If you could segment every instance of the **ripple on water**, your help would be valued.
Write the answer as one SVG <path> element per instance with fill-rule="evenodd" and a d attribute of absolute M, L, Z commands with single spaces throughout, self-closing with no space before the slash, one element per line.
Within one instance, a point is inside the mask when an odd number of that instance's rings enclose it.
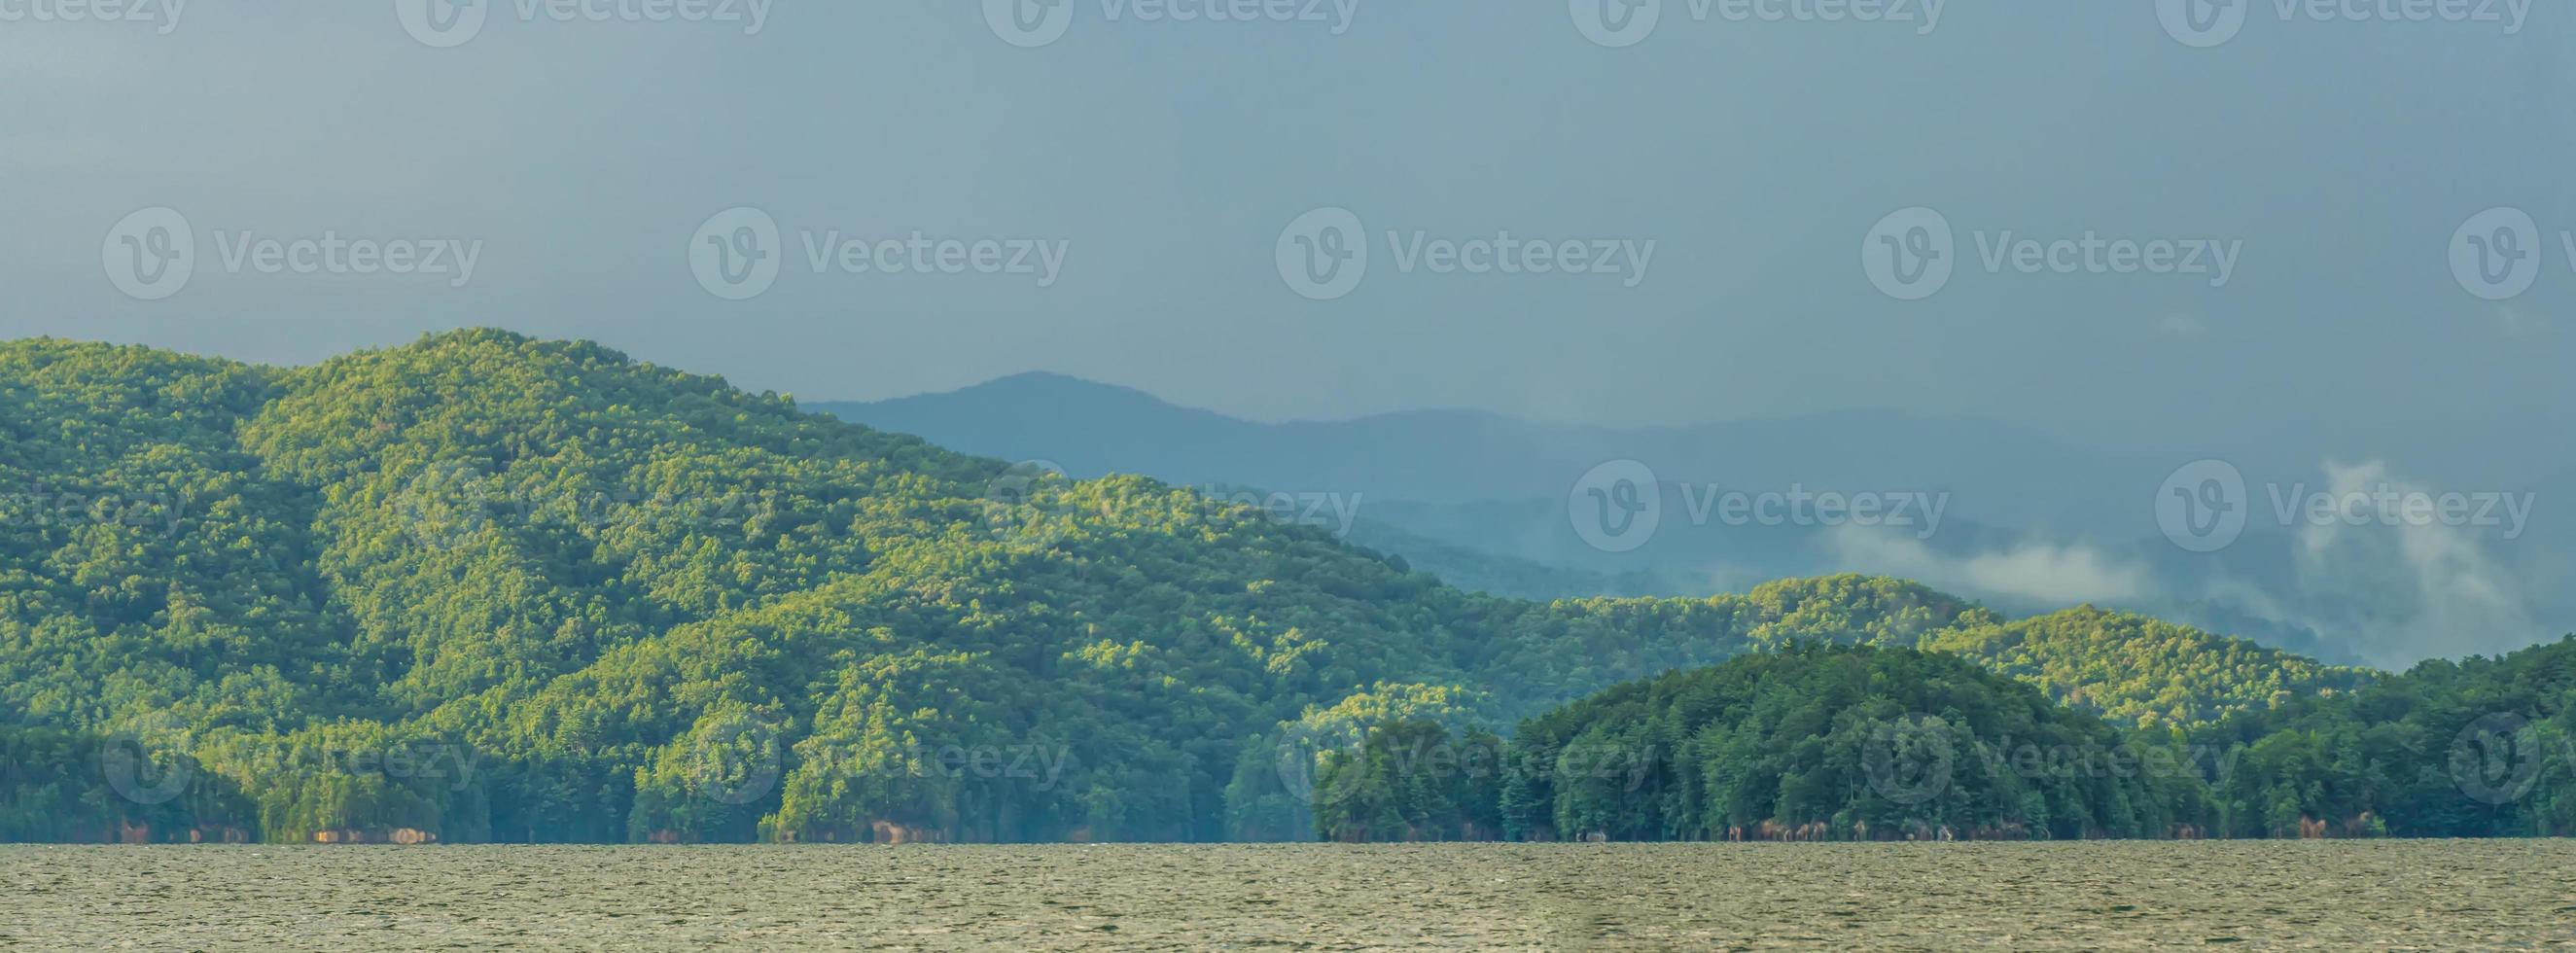
<path fill-rule="evenodd" d="M 257 946 L 271 949 L 422 948 L 508 944 L 601 949 L 683 949 L 730 942 L 770 948 L 1324 948 L 1842 947 L 2126 949 L 2180 945 L 2454 949 L 2576 945 L 2567 875 L 2576 852 L 2568 842 L 2341 842 L 2328 844 L 1586 845 L 987 847 L 438 847 L 434 848 L 0 847 L 0 948 Z"/>

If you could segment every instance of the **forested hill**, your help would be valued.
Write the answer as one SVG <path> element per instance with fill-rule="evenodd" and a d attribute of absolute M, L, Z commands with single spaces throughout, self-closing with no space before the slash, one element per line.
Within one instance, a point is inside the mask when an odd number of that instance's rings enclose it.
<path fill-rule="evenodd" d="M 1956 657 L 1900 649 L 1806 645 L 1621 685 L 1521 723 L 1510 741 L 1472 732 L 1459 742 L 1435 722 L 1399 721 L 1376 726 L 1361 746 L 1328 755 L 1317 784 L 1319 835 L 1332 840 L 1528 839 L 1686 840 L 2067 839 L 2188 836 L 2215 823 L 2216 811 L 2187 749 L 2168 736 L 2129 736 L 2097 716 L 2052 703 L 2037 690 Z M 1423 753 L 1446 750 L 1467 770 L 1432 771 Z M 2131 768 L 2104 770 L 2122 757 Z"/>
<path fill-rule="evenodd" d="M 789 399 L 642 364 L 602 347 L 469 330 L 298 369 L 263 368 L 147 350 L 41 340 L 0 345 L 0 816 L 0 839 L 376 839 L 399 834 L 452 841 L 1177 840 L 1307 836 L 1303 772 L 1313 748 L 1396 716 L 1502 725 L 1619 682 L 1808 639 L 1948 648 L 2122 718 L 2201 720 L 2357 682 L 2361 674 L 2101 613 L 2015 623 L 1905 582 L 1850 577 L 1786 582 L 1713 600 L 1526 603 L 1469 595 L 1312 529 L 1133 477 L 1071 483 L 800 411 Z M 2222 667 L 2174 646 L 2226 646 Z"/>
<path fill-rule="evenodd" d="M 1434 719 L 1392 719 L 1370 726 L 1361 742 L 1325 753 L 1314 787 L 1317 834 L 1326 840 L 1883 840 L 2160 838 L 2557 837 L 2576 835 L 2576 637 L 2494 658 L 2428 662 L 2349 692 L 2301 696 L 2186 731 L 2126 731 L 2092 713 L 2051 703 L 2036 687 L 1942 653 L 1864 646 L 1802 645 L 1624 684 L 1522 722 L 1509 740 L 1475 727 L 1459 733 Z"/>

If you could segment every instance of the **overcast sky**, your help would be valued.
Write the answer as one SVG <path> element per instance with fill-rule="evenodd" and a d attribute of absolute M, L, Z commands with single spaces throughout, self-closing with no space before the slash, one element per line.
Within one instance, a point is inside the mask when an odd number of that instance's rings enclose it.
<path fill-rule="evenodd" d="M 1936 22 L 1819 22 L 1785 0 L 1771 23 L 1667 0 L 1652 28 L 1615 32 L 1583 3 L 1291 2 L 1321 21 L 1148 20 L 1135 0 L 1066 0 L 1070 23 L 994 24 L 980 0 L 778 0 L 754 32 L 750 0 L 709 0 L 730 22 L 619 22 L 696 5 L 602 0 L 566 19 L 495 0 L 478 28 L 431 3 L 195 0 L 159 22 L 61 22 L 59 0 L 0 0 L 0 336 L 64 334 L 295 364 L 469 324 L 601 340 L 648 359 L 812 399 L 888 398 L 1039 368 L 1139 387 L 1180 402 L 1271 420 L 1448 406 L 1605 423 L 1655 423 L 1884 407 L 1998 418 L 2116 443 L 2234 445 L 2299 437 L 2335 453 L 2445 456 L 2507 471 L 2564 464 L 2576 353 L 2576 110 L 2564 66 L 2576 15 L 2544 3 L 2507 22 L 2316 22 L 2259 1 L 2225 43 L 2161 23 L 2156 3 L 1945 2 Z M 2228 249 L 2228 274 L 2020 273 L 2002 239 L 2086 236 L 2213 266 Z M 1601 274 L 1442 274 L 1437 243 L 1501 237 L 1611 249 Z M 1313 250 L 1282 231 L 1316 208 L 1346 208 L 1365 230 L 1366 278 L 1312 300 L 1285 264 Z M 1862 250 L 1922 238 L 1897 211 L 1921 206 L 1950 226 L 1952 276 L 1926 299 L 1905 301 L 1874 284 Z M 755 218 L 714 218 L 745 206 L 777 224 L 776 277 L 710 288 L 697 267 Z M 2485 242 L 2492 302 L 2454 272 L 2455 232 L 2497 205 L 2526 211 L 2541 248 Z M 855 238 L 960 242 L 939 274 L 883 274 L 884 254 L 812 268 L 809 244 Z M 192 274 L 158 301 L 123 290 L 173 259 L 129 213 L 172 208 L 192 233 Z M 299 275 L 293 241 L 423 242 L 411 264 L 447 274 L 386 274 L 385 247 Z M 2529 289 L 2513 295 L 2517 260 L 2539 267 Z"/>

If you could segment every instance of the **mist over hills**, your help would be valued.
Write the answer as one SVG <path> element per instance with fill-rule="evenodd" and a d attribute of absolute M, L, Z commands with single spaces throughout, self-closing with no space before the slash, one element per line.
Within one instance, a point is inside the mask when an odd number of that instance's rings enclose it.
<path fill-rule="evenodd" d="M 1702 595 L 1743 590 L 1768 579 L 1846 572 L 1914 577 L 2022 613 L 2087 601 L 2176 618 L 2339 661 L 2387 665 L 2519 648 L 2576 625 L 2576 598 L 2548 582 L 2576 564 L 2576 527 L 2555 508 L 2576 493 L 2576 473 L 2491 490 L 2539 503 L 2518 535 L 2496 527 L 2347 527 L 2306 523 L 2293 511 L 2306 495 L 2389 486 L 2440 491 L 2408 464 L 2327 458 L 2289 445 L 2226 449 L 2101 448 L 1994 421 L 1869 412 L 1633 430 L 1523 421 L 1483 412 L 1421 410 L 1333 422 L 1260 423 L 1174 405 L 1137 390 L 1033 372 L 954 391 L 871 403 L 814 403 L 812 409 L 1002 459 L 1047 461 L 1076 476 L 1135 471 L 1189 487 L 1253 487 L 1293 499 L 1326 498 L 1357 514 L 1349 535 L 1446 575 L 1508 595 Z M 2177 547 L 2158 518 L 2157 499 L 2169 475 L 2211 456 L 2244 473 L 2249 516 L 2242 540 L 2215 554 Z M 1660 529 L 1637 547 L 1607 552 L 1575 530 L 1570 494 L 1597 466 L 1637 462 L 1662 485 Z M 1715 508 L 1730 494 L 1781 497 L 1797 493 L 1912 499 L 1910 524 L 1729 519 Z"/>

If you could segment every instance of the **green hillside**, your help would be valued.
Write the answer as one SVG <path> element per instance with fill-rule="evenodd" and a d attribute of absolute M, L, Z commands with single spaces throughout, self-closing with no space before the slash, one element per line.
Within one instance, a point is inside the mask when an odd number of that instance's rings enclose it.
<path fill-rule="evenodd" d="M 2152 728 L 2190 726 L 2241 712 L 2266 710 L 2300 697 L 2354 689 L 2371 681 L 2371 672 L 2327 665 L 2237 639 L 2218 636 L 2136 614 L 2107 611 L 2086 606 L 2034 618 L 1962 627 L 1919 641 L 1917 648 L 1969 657 L 1996 671 L 2036 684 L 2061 702 L 2098 711 L 2115 720 Z"/>
<path fill-rule="evenodd" d="M 2553 837 L 2576 835 L 2576 637 L 2498 657 L 2434 662 L 2345 691 L 2300 695 L 2185 730 L 2136 730 L 2049 699 L 2037 684 L 2003 676 L 1959 655 L 1869 646 L 1800 645 L 1614 687 L 1522 722 L 1510 739 L 1422 714 L 1392 716 L 1369 727 L 1356 743 L 1325 753 L 1314 789 L 1316 834 L 1334 841 L 1537 840 L 1882 840 L 2166 838 Z"/>
<path fill-rule="evenodd" d="M 1346 841 L 1474 838 L 1652 840 L 2066 839 L 2163 837 L 2204 823 L 2211 812 L 2206 789 L 2182 746 L 2132 737 L 2096 715 L 2056 704 L 2032 687 L 1953 656 L 1864 646 L 1806 645 L 1618 686 L 1522 723 L 1508 743 L 1473 733 L 1451 742 L 1441 726 L 1419 720 L 1380 725 L 1355 752 L 1329 754 L 1317 791 L 1319 834 Z"/>
<path fill-rule="evenodd" d="M 2236 752 L 2229 769 L 2212 780 L 2226 835 L 2245 837 L 2376 835 L 2433 838 L 2512 836 L 2576 836 L 2576 637 L 2494 658 L 2430 661 L 2351 693 L 2295 699 L 2278 708 L 2249 712 L 2192 732 L 2199 745 Z"/>
<path fill-rule="evenodd" d="M 261 368 L 145 350 L 39 340 L 0 347 L 0 735 L 0 840 L 379 839 L 407 831 L 448 841 L 1194 840 L 1307 836 L 1303 778 L 1315 752 L 1390 718 L 1501 726 L 1617 683 L 1805 640 L 1951 646 L 2120 717 L 2197 717 L 2266 706 L 2352 677 L 2248 646 L 2216 669 L 2168 651 L 2179 636 L 2129 625 L 2019 626 L 1910 583 L 1853 577 L 1787 582 L 1716 600 L 1528 603 L 1467 594 L 1309 529 L 1132 477 L 1073 483 L 802 412 L 787 398 L 642 364 L 598 346 L 470 330 L 299 369 Z"/>

